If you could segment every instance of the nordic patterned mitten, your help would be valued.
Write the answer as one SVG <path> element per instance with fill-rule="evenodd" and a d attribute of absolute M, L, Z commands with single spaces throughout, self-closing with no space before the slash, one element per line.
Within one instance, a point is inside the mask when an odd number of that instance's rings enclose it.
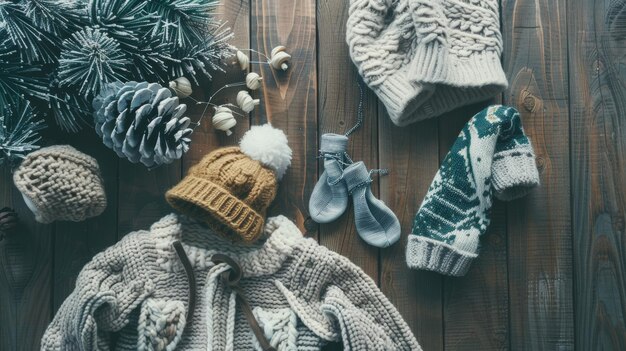
<path fill-rule="evenodd" d="M 502 200 L 510 200 L 523 196 L 540 182 L 534 154 L 530 141 L 524 133 L 519 114 L 513 107 L 491 106 L 475 115 L 465 126 L 441 165 L 415 218 L 411 234 L 409 234 L 406 255 L 407 265 L 411 268 L 429 270 L 452 276 L 461 276 L 466 273 L 472 261 L 478 254 L 479 238 L 486 230 L 489 225 L 493 195 Z"/>

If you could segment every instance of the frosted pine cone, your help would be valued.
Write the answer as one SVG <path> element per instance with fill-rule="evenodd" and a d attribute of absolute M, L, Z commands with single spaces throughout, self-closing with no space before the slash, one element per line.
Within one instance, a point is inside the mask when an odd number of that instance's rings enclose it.
<path fill-rule="evenodd" d="M 178 97 L 174 96 L 170 90 L 157 83 L 138 82 L 129 82 L 124 84 L 118 83 L 112 83 L 97 96 L 93 102 L 95 125 L 96 132 L 101 136 L 105 145 L 115 151 L 119 157 L 125 158 L 134 163 L 140 162 L 149 168 L 153 168 L 181 158 L 189 149 L 190 135 L 193 130 L 189 127 L 191 119 L 182 116 L 186 110 L 186 105 L 179 103 Z"/>

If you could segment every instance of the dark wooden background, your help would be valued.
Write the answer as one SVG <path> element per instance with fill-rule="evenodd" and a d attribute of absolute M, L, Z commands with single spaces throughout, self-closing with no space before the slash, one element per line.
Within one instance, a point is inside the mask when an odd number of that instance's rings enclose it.
<path fill-rule="evenodd" d="M 236 34 L 232 44 L 269 53 L 275 45 L 285 45 L 293 56 L 291 67 L 285 74 L 257 64 L 251 68 L 265 78 L 259 94 L 263 104 L 247 119 L 240 118 L 234 137 L 213 130 L 207 117 L 195 132 L 191 149 L 181 162 L 149 172 L 118 158 L 101 144 L 90 129 L 77 136 L 55 135 L 57 143 L 69 142 L 98 159 L 106 181 L 109 205 L 103 216 L 80 223 L 36 224 L 12 183 L 9 172 L 4 171 L 0 180 L 0 204 L 16 207 L 25 223 L 16 234 L 0 243 L 0 350 L 35 350 L 50 319 L 72 289 L 77 272 L 94 255 L 130 231 L 146 227 L 169 211 L 162 194 L 205 154 L 219 146 L 235 144 L 250 125 L 270 121 L 287 132 L 295 156 L 272 212 L 288 215 L 310 237 L 353 260 L 373 278 L 410 324 L 424 350 L 626 350 L 626 6 L 623 0 L 501 0 L 501 19 L 505 46 L 503 61 L 511 87 L 494 101 L 516 106 L 522 114 L 524 126 L 534 145 L 543 185 L 524 198 L 510 203 L 496 202 L 493 222 L 482 242 L 482 253 L 464 278 L 450 278 L 427 272 L 407 270 L 404 261 L 405 240 L 384 251 L 367 246 L 357 237 L 351 213 L 330 225 L 319 226 L 308 219 L 307 200 L 320 171 L 316 154 L 320 135 L 327 132 L 345 132 L 355 121 L 359 93 L 356 74 L 344 42 L 348 0 L 224 0 L 219 12 Z M 364 127 L 351 137 L 350 152 L 355 160 L 363 160 L 370 168 L 390 168 L 391 174 L 376 181 L 373 189 L 399 216 L 406 234 L 439 164 L 465 122 L 486 104 L 465 107 L 439 118 L 400 128 L 394 127 L 371 91 L 366 95 Z M 227 75 L 217 76 L 212 87 L 243 79 L 243 74 L 232 64 Z M 208 84 L 194 93 L 196 99 L 206 98 L 214 89 Z M 191 116 L 199 119 L 201 107 L 192 106 Z M 234 92 L 218 102 L 233 101 Z"/>

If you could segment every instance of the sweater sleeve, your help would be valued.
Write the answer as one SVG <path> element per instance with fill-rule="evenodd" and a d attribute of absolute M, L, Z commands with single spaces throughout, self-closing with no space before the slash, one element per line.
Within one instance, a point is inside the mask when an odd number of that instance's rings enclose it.
<path fill-rule="evenodd" d="M 75 289 L 63 303 L 45 332 L 41 344 L 41 350 L 61 350 L 65 351 L 82 350 L 110 350 L 109 337 L 111 332 L 120 331 L 127 323 L 129 314 L 150 293 L 152 284 L 129 260 L 132 254 L 137 254 L 138 249 L 129 235 L 119 243 L 94 257 L 82 270 L 77 279 Z"/>
<path fill-rule="evenodd" d="M 335 325 L 339 330 L 345 350 L 421 350 L 412 332 L 398 311 L 393 305 L 383 294 L 369 276 L 345 257 L 334 254 L 334 266 L 329 283 L 322 298 L 321 308 L 325 315 L 336 321 Z"/>
<path fill-rule="evenodd" d="M 359 351 L 364 350 L 377 350 L 420 351 L 421 349 L 409 327 L 393 304 L 387 299 L 368 275 L 346 258 L 318 244 L 313 239 L 306 239 L 291 255 L 290 261 L 284 270 L 288 273 L 274 282 L 305 326 L 325 341 L 342 342 L 345 350 Z"/>

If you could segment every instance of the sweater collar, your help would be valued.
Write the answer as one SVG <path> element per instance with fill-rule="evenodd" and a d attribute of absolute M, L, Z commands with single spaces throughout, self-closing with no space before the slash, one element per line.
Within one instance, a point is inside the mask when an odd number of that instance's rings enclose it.
<path fill-rule="evenodd" d="M 226 255 L 238 262 L 242 269 L 244 277 L 267 275 L 277 272 L 297 245 L 304 239 L 300 231 L 295 224 L 283 216 L 271 217 L 267 219 L 264 231 L 264 238 L 252 245 L 229 240 L 215 233 L 209 228 L 198 222 L 182 215 L 170 214 L 153 224 L 150 230 L 155 240 L 155 246 L 158 253 L 157 264 L 162 268 L 168 271 L 179 271 L 184 270 L 172 246 L 174 241 L 180 240 L 194 270 L 204 270 L 214 266 L 210 258 L 217 253 Z"/>

